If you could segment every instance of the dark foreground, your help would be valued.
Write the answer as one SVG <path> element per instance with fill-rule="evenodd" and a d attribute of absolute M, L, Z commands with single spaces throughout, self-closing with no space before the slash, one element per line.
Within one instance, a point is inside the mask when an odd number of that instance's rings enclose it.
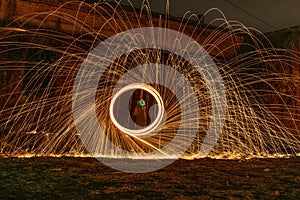
<path fill-rule="evenodd" d="M 166 168 L 154 172 L 141 174 L 130 174 L 116 171 L 102 164 L 98 160 L 91 158 L 69 158 L 71 157 L 57 158 L 50 157 L 46 158 L 0 158 L 0 199 L 146 199 L 241 199 L 300 199 L 300 157 L 296 157 L 287 159 L 274 159 L 228 160 L 201 159 L 192 161 L 186 160 L 178 160 Z"/>

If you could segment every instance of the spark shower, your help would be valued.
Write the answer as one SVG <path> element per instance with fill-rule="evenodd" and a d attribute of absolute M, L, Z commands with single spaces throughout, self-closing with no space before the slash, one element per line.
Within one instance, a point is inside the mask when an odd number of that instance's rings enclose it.
<path fill-rule="evenodd" d="M 192 159 L 206 156 L 218 158 L 267 157 L 286 155 L 299 155 L 300 151 L 300 101 L 300 53 L 292 50 L 274 48 L 264 35 L 236 21 L 227 21 L 220 10 L 214 9 L 209 10 L 201 17 L 188 13 L 181 19 L 173 19 L 169 16 L 152 13 L 149 5 L 145 2 L 140 9 L 103 1 L 93 4 L 77 1 L 69 1 L 62 4 L 57 3 L 53 10 L 22 15 L 1 27 L 0 45 L 1 55 L 0 65 L 1 83 L 1 96 L 0 153 L 4 156 L 92 155 L 103 158 L 175 159 L 180 158 Z M 135 126 L 133 112 L 138 98 L 143 98 L 149 119 L 146 127 Z M 219 13 L 220 17 L 204 24 L 203 19 L 212 12 Z"/>

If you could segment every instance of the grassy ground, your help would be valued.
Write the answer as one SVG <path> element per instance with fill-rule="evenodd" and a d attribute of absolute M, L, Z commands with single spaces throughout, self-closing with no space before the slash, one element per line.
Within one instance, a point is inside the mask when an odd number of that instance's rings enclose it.
<path fill-rule="evenodd" d="M 58 158 L 49 157 L 45 158 L 0 158 L 0 199 L 146 199 L 225 199 L 300 199 L 300 157 L 285 159 L 256 159 L 239 161 L 237 160 L 224 160 L 202 159 L 190 161 L 188 160 L 178 160 L 169 166 L 163 169 L 154 172 L 141 174 L 130 174 L 117 171 L 109 168 L 93 158 L 72 158 L 68 157 Z"/>

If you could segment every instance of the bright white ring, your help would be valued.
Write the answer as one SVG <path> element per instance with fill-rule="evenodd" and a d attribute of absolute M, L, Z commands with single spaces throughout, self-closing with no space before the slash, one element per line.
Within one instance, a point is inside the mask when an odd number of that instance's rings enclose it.
<path fill-rule="evenodd" d="M 118 129 L 127 134 L 133 136 L 145 136 L 149 134 L 154 132 L 161 123 L 163 119 L 164 111 L 164 106 L 163 101 L 158 91 L 149 85 L 142 83 L 135 83 L 126 86 L 121 89 L 117 92 L 115 93 L 111 101 L 109 109 L 110 113 L 110 117 L 113 123 Z M 131 90 L 135 90 L 136 89 L 141 89 L 146 91 L 150 93 L 155 99 L 157 103 L 158 107 L 158 113 L 154 121 L 148 126 L 142 129 L 133 130 L 135 129 L 129 129 L 121 125 L 115 118 L 113 110 L 115 105 L 116 99 L 122 95 L 124 93 Z"/>

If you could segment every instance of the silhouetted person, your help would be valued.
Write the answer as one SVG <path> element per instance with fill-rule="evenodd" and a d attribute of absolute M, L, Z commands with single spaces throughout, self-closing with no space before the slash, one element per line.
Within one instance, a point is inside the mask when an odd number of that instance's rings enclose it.
<path fill-rule="evenodd" d="M 141 97 L 139 101 L 138 101 L 133 113 L 133 115 L 135 118 L 135 123 L 138 125 L 143 127 L 147 125 L 147 110 L 146 103 Z"/>

